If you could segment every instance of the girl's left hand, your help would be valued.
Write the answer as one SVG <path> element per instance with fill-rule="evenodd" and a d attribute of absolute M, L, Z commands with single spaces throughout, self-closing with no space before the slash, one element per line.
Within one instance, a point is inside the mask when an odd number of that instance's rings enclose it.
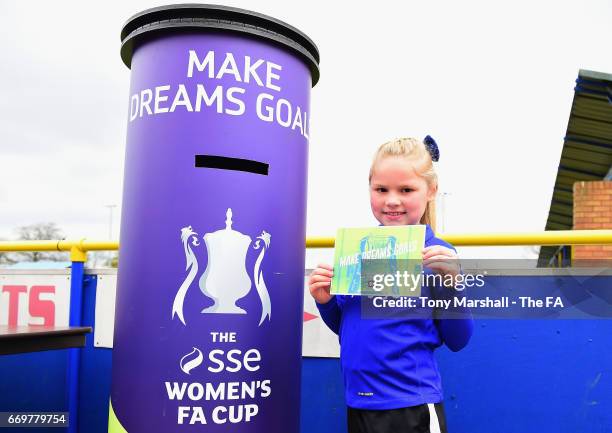
<path fill-rule="evenodd" d="M 450 275 L 454 277 L 458 275 L 461 271 L 458 256 L 454 250 L 440 245 L 434 245 L 422 249 L 423 266 L 429 268 L 435 272 L 444 275 Z"/>

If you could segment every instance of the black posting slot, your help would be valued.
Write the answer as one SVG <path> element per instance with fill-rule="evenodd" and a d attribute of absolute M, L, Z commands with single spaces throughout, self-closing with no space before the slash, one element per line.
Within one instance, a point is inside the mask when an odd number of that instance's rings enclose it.
<path fill-rule="evenodd" d="M 240 171 L 264 175 L 268 175 L 269 168 L 269 164 L 253 160 L 211 155 L 195 155 L 195 167 L 200 168 L 210 168 L 228 170 Z"/>

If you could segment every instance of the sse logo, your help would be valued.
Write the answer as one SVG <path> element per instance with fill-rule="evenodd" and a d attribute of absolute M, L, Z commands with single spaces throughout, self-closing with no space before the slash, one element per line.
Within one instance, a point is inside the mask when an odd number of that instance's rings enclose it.
<path fill-rule="evenodd" d="M 29 325 L 34 325 L 55 326 L 56 309 L 55 302 L 56 285 L 33 285 L 28 287 L 27 285 L 2 285 L 0 288 L 0 324 L 7 324 L 8 326 Z"/>

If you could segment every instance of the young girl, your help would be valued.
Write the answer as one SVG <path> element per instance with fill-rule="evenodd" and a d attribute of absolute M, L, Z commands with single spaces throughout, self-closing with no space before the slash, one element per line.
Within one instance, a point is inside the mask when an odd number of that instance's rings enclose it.
<path fill-rule="evenodd" d="M 459 319 L 443 319 L 443 312 L 431 311 L 425 316 L 375 320 L 362 318 L 362 302 L 372 302 L 371 298 L 356 296 L 330 296 L 330 287 L 333 270 L 330 265 L 320 264 L 310 275 L 309 288 L 324 321 L 331 330 L 339 335 L 341 350 L 341 363 L 344 379 L 349 433 L 422 433 L 446 432 L 441 379 L 433 353 L 435 349 L 444 343 L 453 351 L 458 351 L 466 345 L 472 334 L 473 324 L 469 312 Z M 426 224 L 425 245 L 422 254 L 424 270 L 454 277 L 460 272 L 456 253 L 452 246 L 435 236 L 435 198 L 437 190 L 437 178 L 432 162 L 438 160 L 439 154 L 436 142 L 427 135 L 425 142 L 411 138 L 403 138 L 383 144 L 376 153 L 369 174 L 371 210 L 381 225 L 403 225 Z M 432 293 L 429 288 L 423 286 L 422 296 Z"/>

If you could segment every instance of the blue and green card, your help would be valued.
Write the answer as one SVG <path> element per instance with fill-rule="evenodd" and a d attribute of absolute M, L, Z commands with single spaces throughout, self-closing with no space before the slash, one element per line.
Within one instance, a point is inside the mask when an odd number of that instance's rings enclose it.
<path fill-rule="evenodd" d="M 425 225 L 412 225 L 408 226 L 384 226 L 365 228 L 338 228 L 335 244 L 334 271 L 330 293 L 336 295 L 416 296 L 420 296 L 421 289 L 422 253 L 425 237 Z"/>

